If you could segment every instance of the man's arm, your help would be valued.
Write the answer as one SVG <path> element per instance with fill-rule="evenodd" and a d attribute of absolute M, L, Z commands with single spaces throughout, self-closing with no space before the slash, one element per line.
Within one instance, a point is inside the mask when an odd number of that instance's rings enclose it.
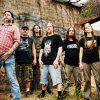
<path fill-rule="evenodd" d="M 1 57 L 3 61 L 6 61 L 9 56 L 16 50 L 19 45 L 19 43 L 17 42 L 15 42 L 12 47 L 13 48 L 10 48 L 8 52 L 7 52 L 3 55 L 1 56 L 3 57 Z"/>
<path fill-rule="evenodd" d="M 60 57 L 62 53 L 62 47 L 59 47 L 58 50 L 56 58 L 53 64 L 55 69 L 56 68 L 57 68 L 59 64 Z"/>
<path fill-rule="evenodd" d="M 35 65 L 37 63 L 36 58 L 36 50 L 34 42 L 33 43 L 32 48 L 32 52 L 34 59 L 33 64 Z"/>
<path fill-rule="evenodd" d="M 83 49 L 84 48 L 80 47 L 79 58 L 79 66 L 82 71 L 83 69 L 82 59 L 83 55 Z"/>
<path fill-rule="evenodd" d="M 42 69 L 42 67 L 43 63 L 41 59 L 42 59 L 43 51 L 43 49 L 40 49 L 39 58 L 39 64 Z"/>

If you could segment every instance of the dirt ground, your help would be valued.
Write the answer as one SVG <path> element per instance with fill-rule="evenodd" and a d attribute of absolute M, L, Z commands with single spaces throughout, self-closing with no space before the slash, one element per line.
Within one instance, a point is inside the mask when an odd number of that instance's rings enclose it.
<path fill-rule="evenodd" d="M 12 97 L 10 97 L 10 93 L 7 81 L 7 77 L 6 77 L 4 69 L 1 68 L 0 73 L 0 100 L 12 100 Z M 48 94 L 48 93 L 45 95 L 47 96 L 42 99 L 37 98 L 37 97 L 41 91 L 37 90 L 39 91 L 34 91 L 32 95 L 31 95 L 27 98 L 26 98 L 24 93 L 21 93 L 22 99 L 23 100 L 57 100 L 57 93 L 55 89 L 53 88 L 52 90 L 53 94 Z M 77 98 L 74 94 L 74 87 L 75 89 L 73 82 L 72 82 L 69 91 L 70 89 L 70 93 L 69 97 L 68 97 L 65 99 L 63 100 L 83 100 L 83 97 L 81 97 Z M 93 76 L 92 76 L 91 80 L 92 92 L 92 100 L 94 100 L 95 90 L 95 84 Z M 83 92 L 84 94 L 83 90 L 84 86 L 84 79 L 82 79 L 82 95 L 84 95 Z"/>
<path fill-rule="evenodd" d="M 47 92 L 46 97 L 42 98 L 44 99 L 40 99 L 36 96 L 41 92 L 39 91 L 34 91 L 32 95 L 31 95 L 27 98 L 26 98 L 24 93 L 20 93 L 22 94 L 22 100 L 57 100 L 57 93 L 55 89 L 52 89 L 53 93 L 54 94 L 48 94 Z M 70 96 L 64 99 L 65 100 L 83 100 L 83 97 L 76 97 L 74 94 L 74 84 L 71 84 L 70 89 Z M 3 93 L 2 91 L 0 94 L 0 100 L 12 100 L 11 96 L 10 98 L 10 93 L 6 92 Z M 91 81 L 92 85 L 92 100 L 94 100 L 95 90 L 95 83 L 93 77 L 92 78 L 92 83 Z M 84 83 L 83 81 L 82 88 L 82 95 L 85 95 L 83 93 Z"/>

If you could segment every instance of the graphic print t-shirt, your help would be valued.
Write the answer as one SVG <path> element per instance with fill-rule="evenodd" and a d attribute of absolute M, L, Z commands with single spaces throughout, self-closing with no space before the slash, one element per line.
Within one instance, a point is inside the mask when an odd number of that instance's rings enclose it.
<path fill-rule="evenodd" d="M 80 41 L 80 48 L 81 46 L 84 50 L 83 51 L 83 62 L 87 63 L 91 63 L 99 61 L 99 53 L 98 49 L 100 48 L 98 48 L 100 45 L 100 37 L 95 36 L 94 39 L 94 47 L 91 47 L 92 39 L 92 37 L 88 37 L 85 39 L 86 38 L 82 38 Z"/>
<path fill-rule="evenodd" d="M 29 37 L 21 37 L 20 44 L 20 45 L 16 51 L 15 52 L 15 59 L 17 63 L 22 64 L 31 64 L 32 62 L 32 49 L 33 39 L 32 39 Z"/>
<path fill-rule="evenodd" d="M 56 58 L 58 50 L 59 47 L 63 47 L 61 46 L 63 45 L 61 37 L 58 35 L 56 34 L 51 36 L 45 37 L 44 37 L 41 45 L 41 49 L 43 49 L 43 54 L 42 58 L 43 64 L 48 65 L 52 65 L 54 61 Z"/>
<path fill-rule="evenodd" d="M 74 66 L 78 66 L 79 60 L 79 47 L 77 42 L 75 41 L 71 41 L 68 40 L 64 41 L 63 51 L 64 49 L 65 53 L 64 63 L 67 64 Z"/>

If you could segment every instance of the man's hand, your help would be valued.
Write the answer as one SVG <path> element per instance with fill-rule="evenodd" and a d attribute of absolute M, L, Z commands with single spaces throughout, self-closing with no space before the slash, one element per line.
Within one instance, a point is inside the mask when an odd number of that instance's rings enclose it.
<path fill-rule="evenodd" d="M 57 59 L 55 59 L 53 63 L 55 69 L 57 69 L 59 64 Z"/>
<path fill-rule="evenodd" d="M 43 67 L 43 63 L 41 59 L 39 59 L 39 63 L 41 70 Z"/>
<path fill-rule="evenodd" d="M 38 62 L 34 59 L 33 61 L 33 65 L 36 65 L 37 63 Z"/>
<path fill-rule="evenodd" d="M 1 56 L 1 58 L 4 62 L 5 61 L 10 57 L 8 56 L 12 55 L 8 52 L 5 53 L 5 54 Z"/>
<path fill-rule="evenodd" d="M 1 52 L 0 52 L 0 57 L 5 53 Z"/>
<path fill-rule="evenodd" d="M 83 64 L 81 63 L 79 63 L 79 67 L 82 72 L 83 70 Z"/>

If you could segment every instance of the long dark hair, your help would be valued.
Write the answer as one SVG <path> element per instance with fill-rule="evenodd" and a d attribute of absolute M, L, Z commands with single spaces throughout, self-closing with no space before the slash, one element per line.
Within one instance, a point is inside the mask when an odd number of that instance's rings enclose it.
<path fill-rule="evenodd" d="M 92 36 L 92 42 L 90 47 L 93 48 L 94 46 L 94 32 L 92 27 L 90 23 L 88 23 L 84 24 L 84 30 L 85 42 L 86 42 L 85 47 L 87 48 L 88 47 L 87 44 L 87 32 L 85 32 L 85 25 L 87 24 L 88 24 L 91 26 L 92 30 L 91 34 Z"/>
<path fill-rule="evenodd" d="M 39 31 L 39 36 L 43 35 L 41 33 L 41 27 L 38 25 L 34 25 L 32 29 L 33 35 L 35 38 L 35 30 L 34 32 L 35 26 L 38 26 L 40 30 Z"/>
<path fill-rule="evenodd" d="M 70 27 L 67 32 L 66 36 L 65 37 L 65 41 L 69 40 L 69 32 L 70 28 L 73 28 L 74 32 L 73 36 L 72 37 L 73 41 L 77 41 L 76 36 L 76 32 L 74 27 Z"/>
<path fill-rule="evenodd" d="M 7 10 L 9 11 L 5 11 L 4 14 L 7 12 L 9 12 L 10 13 L 12 18 L 13 18 L 12 23 L 14 23 L 14 15 L 11 11 Z"/>

